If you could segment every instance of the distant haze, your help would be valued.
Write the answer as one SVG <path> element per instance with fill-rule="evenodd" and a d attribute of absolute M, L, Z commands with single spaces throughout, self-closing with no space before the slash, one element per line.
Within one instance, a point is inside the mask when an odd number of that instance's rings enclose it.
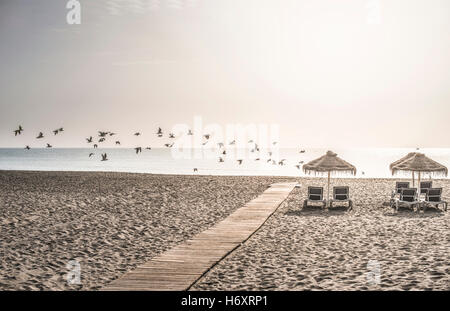
<path fill-rule="evenodd" d="M 40 130 L 50 136 L 53 129 L 63 126 L 65 133 L 52 142 L 55 147 L 86 147 L 84 138 L 95 134 L 97 130 L 109 130 L 119 133 L 124 145 L 133 145 L 133 132 L 141 131 L 149 146 L 156 143 L 155 131 L 159 125 L 168 131 L 177 123 L 192 125 L 194 116 L 201 116 L 204 123 L 280 124 L 280 144 L 285 147 L 450 147 L 450 113 L 450 2 L 446 0 L 350 0 L 346 1 L 326 0 L 199 0 L 195 1 L 109 0 L 80 0 L 82 7 L 82 25 L 67 25 L 65 0 L 0 0 L 0 147 L 41 146 L 34 138 Z M 14 137 L 13 130 L 20 124 L 26 129 L 20 137 Z"/>

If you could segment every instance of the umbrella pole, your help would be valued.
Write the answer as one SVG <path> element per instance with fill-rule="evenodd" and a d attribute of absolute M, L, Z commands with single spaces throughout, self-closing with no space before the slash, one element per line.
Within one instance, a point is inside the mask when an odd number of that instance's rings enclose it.
<path fill-rule="evenodd" d="M 420 198 L 421 190 L 420 184 L 421 180 L 421 173 L 419 170 L 418 175 L 418 198 Z"/>
<path fill-rule="evenodd" d="M 412 171 L 412 182 L 413 188 L 415 185 L 415 180 L 414 171 Z"/>
<path fill-rule="evenodd" d="M 329 201 L 330 187 L 330 171 L 328 171 L 328 183 L 327 198 L 327 205 Z"/>

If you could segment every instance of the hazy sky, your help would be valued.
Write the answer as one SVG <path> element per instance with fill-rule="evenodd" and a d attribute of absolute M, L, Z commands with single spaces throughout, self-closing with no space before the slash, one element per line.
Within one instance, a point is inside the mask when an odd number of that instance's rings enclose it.
<path fill-rule="evenodd" d="M 65 0 L 0 0 L 0 146 L 41 146 L 34 138 L 40 130 L 46 132 L 63 125 L 66 131 L 62 137 L 52 138 L 53 145 L 62 147 L 85 146 L 84 138 L 101 130 L 111 130 L 121 134 L 121 140 L 133 144 L 132 132 L 141 131 L 150 146 L 155 140 L 154 133 L 158 125 L 168 130 L 176 123 L 192 124 L 194 116 L 201 116 L 204 123 L 279 124 L 281 145 L 285 146 L 320 147 L 450 147 L 450 29 L 450 1 L 446 0 L 194 0 L 85 0 L 81 0 L 82 16 L 81 25 L 67 25 Z M 21 137 L 14 137 L 12 131 L 20 124 L 26 129 Z"/>

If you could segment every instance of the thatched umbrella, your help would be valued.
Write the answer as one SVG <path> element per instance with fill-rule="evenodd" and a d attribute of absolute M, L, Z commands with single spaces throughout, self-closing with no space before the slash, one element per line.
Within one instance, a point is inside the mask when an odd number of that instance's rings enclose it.
<path fill-rule="evenodd" d="M 350 173 L 356 176 L 356 168 L 352 165 L 341 158 L 337 157 L 337 154 L 331 151 L 327 151 L 325 155 L 310 162 L 304 165 L 303 169 L 305 173 L 319 172 L 320 173 L 328 173 L 328 187 L 327 200 L 329 200 L 330 184 L 330 176 L 332 172 L 337 172 Z"/>
<path fill-rule="evenodd" d="M 448 169 L 443 165 L 427 157 L 422 153 L 409 153 L 408 155 L 390 165 L 390 168 L 393 175 L 400 171 L 414 172 L 418 172 L 418 192 L 420 195 L 420 185 L 421 173 L 430 173 L 434 175 L 447 176 L 448 174 Z"/>
<path fill-rule="evenodd" d="M 392 168 L 404 161 L 412 157 L 417 153 L 414 152 L 410 152 L 405 156 L 398 160 L 390 164 L 390 169 L 392 172 Z M 413 186 L 414 188 L 415 179 L 415 175 L 413 170 L 412 173 L 412 180 Z"/>

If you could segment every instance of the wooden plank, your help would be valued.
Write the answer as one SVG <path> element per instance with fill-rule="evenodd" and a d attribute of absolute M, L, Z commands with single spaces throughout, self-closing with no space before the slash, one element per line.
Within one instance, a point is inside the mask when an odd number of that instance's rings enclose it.
<path fill-rule="evenodd" d="M 165 252 L 125 274 L 102 289 L 108 291 L 151 290 L 161 290 L 165 291 L 176 290 L 187 290 L 215 265 L 246 240 L 256 231 L 257 231 L 287 197 L 297 183 L 278 183 L 272 185 L 263 193 L 237 210 L 219 223 L 177 246 Z"/>

